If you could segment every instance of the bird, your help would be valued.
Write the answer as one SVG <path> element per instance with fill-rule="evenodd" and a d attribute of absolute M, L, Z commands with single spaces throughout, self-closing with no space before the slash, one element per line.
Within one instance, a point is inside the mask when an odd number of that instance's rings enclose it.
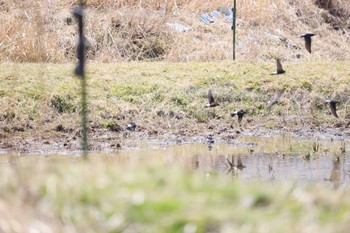
<path fill-rule="evenodd" d="M 311 37 L 316 35 L 317 34 L 308 33 L 306 34 L 304 34 L 299 37 L 304 38 L 305 42 L 305 47 L 308 52 L 311 53 L 311 41 L 312 41 Z"/>
<path fill-rule="evenodd" d="M 269 101 L 268 102 L 266 105 L 266 108 L 269 110 L 271 110 L 272 106 L 278 103 L 278 101 L 282 95 L 284 91 L 284 89 L 280 89 L 282 90 L 277 90 L 273 98 Z"/>
<path fill-rule="evenodd" d="M 208 94 L 208 96 L 209 104 L 205 105 L 206 109 L 208 107 L 215 107 L 221 105 L 216 101 L 215 100 L 212 94 L 211 89 L 209 89 Z"/>
<path fill-rule="evenodd" d="M 214 137 L 213 139 L 214 134 L 213 133 L 209 133 L 207 137 L 207 143 L 212 144 L 214 143 Z"/>
<path fill-rule="evenodd" d="M 278 58 L 276 58 L 276 65 L 277 69 L 276 71 L 271 73 L 271 75 L 275 75 L 282 74 L 286 72 L 287 71 L 283 70 L 281 62 L 282 61 Z"/>
<path fill-rule="evenodd" d="M 232 114 L 231 112 L 231 116 L 233 117 L 237 115 L 238 117 L 238 122 L 240 126 L 243 118 L 243 116 L 248 112 L 242 109 L 241 110 L 233 112 Z"/>
<path fill-rule="evenodd" d="M 130 122 L 127 126 L 127 130 L 134 131 L 135 130 L 137 126 L 135 122 Z"/>
<path fill-rule="evenodd" d="M 210 132 L 207 137 L 207 141 L 208 145 L 207 146 L 209 151 L 211 151 L 213 147 L 214 142 L 215 142 L 213 137 L 214 135 L 214 133 Z"/>
<path fill-rule="evenodd" d="M 332 115 L 336 117 L 336 118 L 340 118 L 339 117 L 336 111 L 336 105 L 340 102 L 336 100 L 325 100 L 325 103 L 328 103 L 330 107 Z"/>

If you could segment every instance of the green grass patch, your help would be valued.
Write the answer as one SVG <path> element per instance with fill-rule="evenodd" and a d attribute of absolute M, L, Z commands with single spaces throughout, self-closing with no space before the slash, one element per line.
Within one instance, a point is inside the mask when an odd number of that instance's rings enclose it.
<path fill-rule="evenodd" d="M 207 121 L 207 115 L 203 108 L 208 102 L 207 97 L 208 89 L 212 89 L 213 93 L 220 103 L 220 107 L 215 109 L 217 115 L 226 122 L 231 121 L 229 112 L 239 109 L 245 109 L 249 111 L 248 117 L 258 118 L 257 124 L 265 124 L 259 120 L 265 120 L 272 123 L 271 128 L 276 126 L 275 119 L 269 118 L 288 114 L 292 116 L 301 117 L 304 123 L 310 124 L 314 121 L 311 117 L 317 117 L 317 122 L 324 124 L 331 124 L 329 117 L 329 109 L 322 100 L 336 97 L 341 100 L 339 107 L 339 115 L 345 118 L 349 97 L 350 83 L 348 76 L 350 69 L 346 62 L 286 62 L 287 74 L 276 76 L 269 75 L 275 68 L 273 63 L 239 61 L 234 63 L 226 61 L 206 63 L 200 62 L 178 63 L 153 62 L 145 63 L 91 64 L 87 67 L 89 112 L 91 121 L 100 124 L 115 118 L 136 121 L 135 117 L 157 124 L 157 112 L 169 112 L 180 113 L 200 123 Z M 74 64 L 26 64 L 2 63 L 0 67 L 3 72 L 0 75 L 0 103 L 8 108 L 3 112 L 13 112 L 18 119 L 30 119 L 31 123 L 61 120 L 68 113 L 77 112 L 80 108 L 80 80 L 72 75 Z M 273 96 L 276 91 L 285 88 L 285 90 L 277 106 L 269 112 L 263 107 Z M 315 112 L 310 116 L 311 105 L 315 106 Z M 79 118 L 73 121 L 78 122 Z"/>

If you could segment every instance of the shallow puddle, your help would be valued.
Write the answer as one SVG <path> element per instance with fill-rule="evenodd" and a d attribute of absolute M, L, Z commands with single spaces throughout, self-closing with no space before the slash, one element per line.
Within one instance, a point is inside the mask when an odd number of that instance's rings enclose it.
<path fill-rule="evenodd" d="M 287 136 L 279 136 L 277 137 L 240 137 L 229 144 L 192 144 L 170 145 L 160 145 L 144 143 L 136 143 L 132 149 L 122 150 L 116 153 L 92 153 L 89 155 L 91 160 L 100 160 L 105 162 L 122 164 L 127 163 L 138 163 L 143 161 L 152 162 L 166 166 L 171 166 L 175 164 L 185 168 L 210 175 L 228 175 L 245 180 L 295 181 L 302 182 L 319 182 L 333 184 L 336 188 L 340 185 L 350 185 L 350 154 L 347 146 L 348 140 L 343 141 L 339 140 L 325 140 L 303 139 Z M 79 154 L 73 155 L 65 154 L 67 155 L 23 155 L 15 159 L 20 161 L 31 163 L 39 160 L 52 161 L 56 162 L 61 161 L 72 162 L 81 160 Z M 4 165 L 9 163 L 13 156 L 5 155 L 1 156 L 0 163 Z"/>

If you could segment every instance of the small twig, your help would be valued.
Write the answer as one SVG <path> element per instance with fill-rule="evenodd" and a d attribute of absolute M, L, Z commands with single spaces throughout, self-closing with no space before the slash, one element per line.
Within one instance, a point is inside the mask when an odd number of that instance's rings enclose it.
<path fill-rule="evenodd" d="M 115 40 L 112 34 L 111 35 L 111 31 L 109 27 L 107 30 L 108 37 L 111 39 L 113 45 L 115 45 Z"/>

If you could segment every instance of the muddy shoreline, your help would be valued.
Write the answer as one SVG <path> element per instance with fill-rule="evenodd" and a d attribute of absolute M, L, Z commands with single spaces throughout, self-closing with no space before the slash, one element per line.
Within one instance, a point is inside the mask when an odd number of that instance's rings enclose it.
<path fill-rule="evenodd" d="M 89 139 L 89 147 L 91 152 L 112 152 L 136 148 L 136 144 L 141 142 L 160 145 L 183 144 L 200 143 L 207 144 L 207 138 L 209 134 L 213 134 L 214 143 L 237 144 L 240 136 L 269 137 L 281 136 L 286 135 L 299 138 L 304 138 L 307 140 L 313 140 L 317 139 L 324 140 L 350 140 L 350 129 L 346 128 L 310 128 L 302 127 L 290 128 L 270 129 L 258 126 L 254 127 L 244 128 L 222 127 L 210 128 L 201 126 L 195 130 L 191 129 L 167 130 L 152 130 L 139 127 L 135 131 L 131 131 L 124 129 L 118 132 L 102 128 L 90 130 Z M 60 154 L 79 153 L 80 149 L 81 137 L 79 131 L 71 133 L 59 132 L 36 132 L 30 129 L 29 131 L 3 134 L 0 143 L 0 149 L 1 153 L 10 154 Z"/>

